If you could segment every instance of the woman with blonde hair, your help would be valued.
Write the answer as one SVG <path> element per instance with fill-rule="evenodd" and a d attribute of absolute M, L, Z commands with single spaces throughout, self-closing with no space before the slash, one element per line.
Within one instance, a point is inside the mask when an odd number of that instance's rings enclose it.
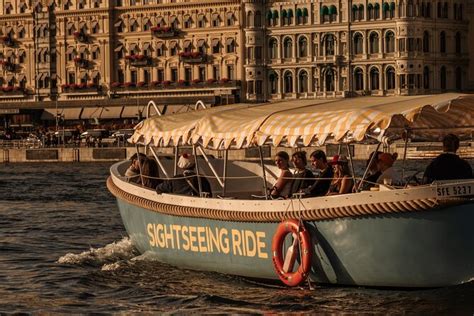
<path fill-rule="evenodd" d="M 350 193 L 354 184 L 351 171 L 350 171 L 347 158 L 344 156 L 335 155 L 330 163 L 334 169 L 334 175 L 326 195 L 333 195 Z"/>

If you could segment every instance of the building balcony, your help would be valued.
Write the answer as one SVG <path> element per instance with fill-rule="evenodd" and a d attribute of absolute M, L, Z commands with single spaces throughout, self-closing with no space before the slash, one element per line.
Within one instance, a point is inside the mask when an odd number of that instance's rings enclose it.
<path fill-rule="evenodd" d="M 202 53 L 198 52 L 183 52 L 179 54 L 179 56 L 181 61 L 187 63 L 204 63 L 206 60 L 206 55 Z"/>
<path fill-rule="evenodd" d="M 74 61 L 76 65 L 77 66 L 81 68 L 88 68 L 90 64 L 90 61 L 80 57 L 76 57 L 75 59 L 74 57 Z"/>
<path fill-rule="evenodd" d="M 81 83 L 83 84 L 65 84 L 61 85 L 61 89 L 63 93 L 80 93 L 78 94 L 85 93 L 97 93 L 101 91 L 102 90 L 100 85 L 97 85 L 93 83 L 88 83 L 90 84 Z"/>
<path fill-rule="evenodd" d="M 21 97 L 25 96 L 26 92 L 27 91 L 23 88 L 18 86 L 5 86 L 0 88 L 0 96 L 3 97 Z"/>
<path fill-rule="evenodd" d="M 157 26 L 151 28 L 151 31 L 154 36 L 158 38 L 170 38 L 175 37 L 179 35 L 179 31 L 180 30 L 169 27 L 161 27 Z"/>
<path fill-rule="evenodd" d="M 218 80 L 210 79 L 206 81 L 194 80 L 190 82 L 185 80 L 179 80 L 178 82 L 164 81 L 154 81 L 149 83 L 141 82 L 136 84 L 131 82 L 123 83 L 115 82 L 111 84 L 111 90 L 115 92 L 143 92 L 161 90 L 174 90 L 178 89 L 189 90 L 212 89 L 213 90 L 219 88 L 233 88 L 240 87 L 241 83 L 239 80 L 229 80 L 225 78 Z"/>
<path fill-rule="evenodd" d="M 8 36 L 2 36 L 1 38 L 0 36 L 0 40 L 3 44 L 4 45 L 8 47 L 13 47 L 15 43 L 15 42 L 12 37 Z"/>
<path fill-rule="evenodd" d="M 129 55 L 125 56 L 125 59 L 129 61 L 130 65 L 136 67 L 140 67 L 151 66 L 153 61 L 151 57 L 150 56 L 140 55 Z"/>
<path fill-rule="evenodd" d="M 88 35 L 81 31 L 79 32 L 74 32 L 73 35 L 76 41 L 83 43 L 89 42 L 88 41 Z"/>
<path fill-rule="evenodd" d="M 2 66 L 4 70 L 10 72 L 14 72 L 16 69 L 16 64 L 12 63 L 8 61 L 0 61 L 0 65 Z"/>

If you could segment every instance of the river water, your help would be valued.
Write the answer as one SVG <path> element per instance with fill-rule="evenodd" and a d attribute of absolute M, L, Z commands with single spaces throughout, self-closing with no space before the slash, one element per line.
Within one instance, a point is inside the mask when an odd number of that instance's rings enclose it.
<path fill-rule="evenodd" d="M 52 164 L 0 164 L 0 314 L 20 312 L 33 313 L 130 313 L 156 312 L 177 313 L 255 313 L 298 312 L 402 314 L 461 314 L 472 315 L 474 311 L 474 282 L 453 287 L 421 290 L 383 289 L 320 286 L 299 288 L 288 288 L 276 283 L 271 284 L 239 277 L 179 269 L 140 256 L 132 246 L 123 227 L 114 198 L 108 192 L 105 185 L 110 163 L 80 164 Z"/>

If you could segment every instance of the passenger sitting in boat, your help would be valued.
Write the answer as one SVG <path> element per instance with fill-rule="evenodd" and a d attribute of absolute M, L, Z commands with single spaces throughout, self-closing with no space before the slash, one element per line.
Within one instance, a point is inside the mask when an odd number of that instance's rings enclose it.
<path fill-rule="evenodd" d="M 383 152 L 377 151 L 373 151 L 369 156 L 369 157 L 366 163 L 366 168 L 368 168 L 368 174 L 361 185 L 360 186 L 359 190 L 368 190 L 376 184 L 378 179 L 382 173 L 378 170 L 377 166 L 378 160 L 378 156 Z"/>
<path fill-rule="evenodd" d="M 134 153 L 130 158 L 131 163 L 129 167 L 127 169 L 125 173 L 125 177 L 127 177 L 129 182 L 137 183 L 141 183 L 140 174 L 140 163 L 142 164 L 145 159 L 147 158 L 145 154 L 141 153 Z"/>
<path fill-rule="evenodd" d="M 330 163 L 330 164 L 334 166 L 334 175 L 333 179 L 330 184 L 328 191 L 326 195 L 330 195 L 343 194 L 350 193 L 354 184 L 351 171 L 350 171 L 347 158 L 344 156 L 335 155 Z"/>
<path fill-rule="evenodd" d="M 151 157 L 146 157 L 143 161 L 143 162 L 141 166 L 141 177 L 142 179 L 140 183 L 145 186 L 154 189 L 156 188 L 158 184 L 162 182 L 163 181 L 159 179 L 159 172 L 158 165 L 155 159 Z"/>
<path fill-rule="evenodd" d="M 311 186 L 315 181 L 313 173 L 306 167 L 307 163 L 306 152 L 302 151 L 299 151 L 292 154 L 292 161 L 295 167 L 295 171 L 293 175 L 294 178 L 292 184 L 291 190 L 291 194 L 301 192 L 305 189 Z"/>
<path fill-rule="evenodd" d="M 377 168 L 381 173 L 376 182 L 379 184 L 386 184 L 390 185 L 395 184 L 400 182 L 400 179 L 398 175 L 394 170 L 393 165 L 398 156 L 397 152 L 392 154 L 386 153 L 382 153 L 378 155 Z"/>
<path fill-rule="evenodd" d="M 443 140 L 443 153 L 434 159 L 426 168 L 423 178 L 423 183 L 430 183 L 436 180 L 468 179 L 473 178 L 473 173 L 472 168 L 467 161 L 459 157 L 456 153 L 459 147 L 459 138 L 453 134 L 447 134 Z"/>
<path fill-rule="evenodd" d="M 211 187 L 209 181 L 204 177 L 198 177 L 194 171 L 195 164 L 191 155 L 185 153 L 179 158 L 177 166 L 184 171 L 183 173 L 175 176 L 174 179 L 166 180 L 158 185 L 156 188 L 157 193 L 169 193 L 185 195 L 196 196 L 200 196 L 199 188 L 201 187 L 201 193 L 207 193 L 212 197 Z M 201 186 L 199 186 L 199 181 L 201 182 Z"/>
<path fill-rule="evenodd" d="M 271 197 L 275 199 L 276 198 L 288 198 L 291 193 L 291 188 L 293 179 L 292 178 L 292 174 L 289 168 L 289 154 L 283 151 L 279 151 L 275 156 L 275 163 L 277 167 L 281 170 L 279 177 L 270 192 Z"/>
<path fill-rule="evenodd" d="M 303 189 L 303 194 L 304 192 L 306 197 L 324 196 L 328 191 L 331 181 L 333 177 L 333 168 L 329 165 L 327 161 L 326 154 L 321 150 L 317 150 L 312 152 L 310 156 L 310 160 L 312 167 L 321 171 L 319 178 L 320 179 L 316 179 L 310 187 Z"/>

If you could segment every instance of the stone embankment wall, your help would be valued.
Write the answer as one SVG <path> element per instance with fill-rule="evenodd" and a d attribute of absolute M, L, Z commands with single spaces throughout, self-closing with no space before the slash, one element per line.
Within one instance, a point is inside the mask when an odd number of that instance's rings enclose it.
<path fill-rule="evenodd" d="M 117 161 L 124 160 L 128 158 L 136 152 L 136 147 L 116 147 L 94 148 L 84 148 L 37 148 L 33 149 L 17 148 L 8 148 L 0 149 L 0 163 L 49 162 L 94 162 Z M 319 148 L 303 148 L 307 153 L 308 159 L 310 153 L 317 149 L 321 149 L 325 151 L 329 157 L 339 153 L 346 154 L 348 149 L 350 150 L 354 158 L 358 160 L 363 160 L 367 159 L 370 153 L 376 149 L 377 145 L 352 145 L 348 146 L 329 145 Z M 407 159 L 432 159 L 442 151 L 442 147 L 441 143 L 409 143 L 406 152 Z M 229 159 L 259 159 L 259 154 L 258 149 L 253 148 L 244 150 L 229 151 Z M 461 157 L 474 159 L 474 142 L 463 142 L 458 152 Z M 263 155 L 265 159 L 271 159 L 277 151 L 284 150 L 291 154 L 296 149 L 263 147 Z M 378 148 L 382 151 L 397 152 L 400 158 L 404 156 L 405 146 L 403 143 L 397 143 L 385 148 Z M 221 159 L 224 155 L 223 151 L 208 151 L 208 155 Z M 160 150 L 160 154 L 173 156 L 173 149 L 168 148 Z M 181 150 L 191 152 L 191 149 L 183 149 Z"/>

